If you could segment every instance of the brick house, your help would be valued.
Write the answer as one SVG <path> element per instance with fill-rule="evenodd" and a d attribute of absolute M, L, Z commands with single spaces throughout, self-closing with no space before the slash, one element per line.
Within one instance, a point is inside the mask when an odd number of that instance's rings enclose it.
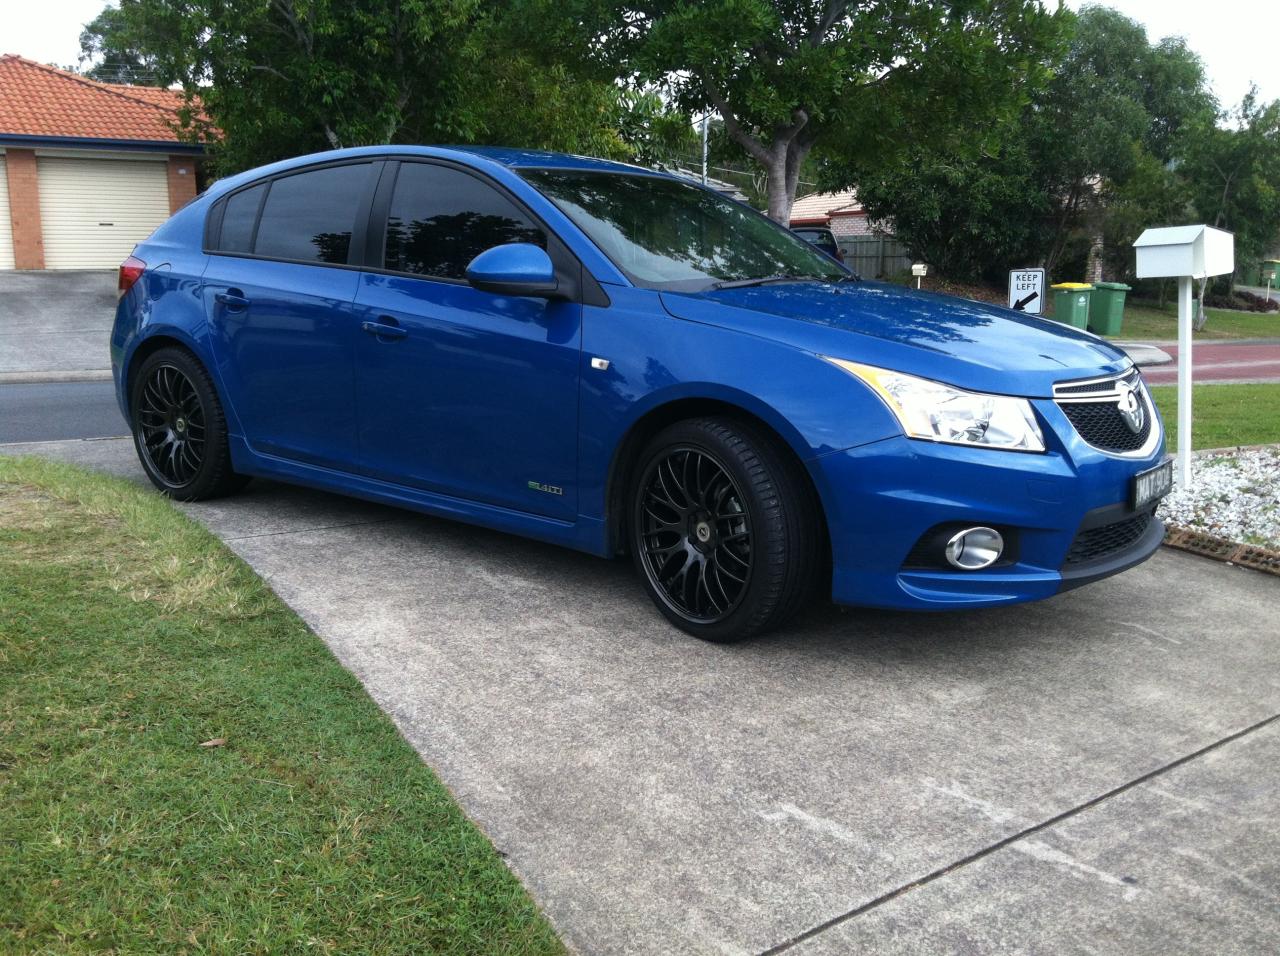
<path fill-rule="evenodd" d="M 790 222 L 792 228 L 803 226 L 827 226 L 838 242 L 840 239 L 880 235 L 878 231 L 869 224 L 866 213 L 852 190 L 832 193 L 814 193 L 797 199 L 793 205 Z"/>
<path fill-rule="evenodd" d="M 196 194 L 196 164 L 204 147 L 181 141 L 173 128 L 182 104 L 181 95 L 171 90 L 103 83 L 12 55 L 0 56 L 0 269 L 115 269 L 135 245 Z"/>

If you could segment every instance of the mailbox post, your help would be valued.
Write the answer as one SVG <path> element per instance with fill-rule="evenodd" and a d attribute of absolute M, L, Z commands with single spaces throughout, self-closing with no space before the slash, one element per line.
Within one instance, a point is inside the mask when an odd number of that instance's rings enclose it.
<path fill-rule="evenodd" d="M 1189 487 L 1191 480 L 1192 411 L 1192 281 L 1234 272 L 1234 237 L 1232 233 L 1204 225 L 1146 229 L 1134 244 L 1137 258 L 1137 278 L 1162 278 L 1173 277 L 1178 279 L 1178 319 L 1179 327 L 1177 412 L 1178 430 L 1177 466 L 1178 482 L 1181 487 Z"/>

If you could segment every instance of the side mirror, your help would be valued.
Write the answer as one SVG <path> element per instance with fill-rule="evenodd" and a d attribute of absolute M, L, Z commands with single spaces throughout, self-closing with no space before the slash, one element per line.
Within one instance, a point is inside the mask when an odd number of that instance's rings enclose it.
<path fill-rule="evenodd" d="M 533 296 L 551 298 L 558 292 L 558 285 L 553 264 L 548 254 L 539 246 L 528 243 L 513 243 L 493 247 L 475 257 L 466 269 L 466 277 L 471 286 L 481 291 L 510 296 Z"/>

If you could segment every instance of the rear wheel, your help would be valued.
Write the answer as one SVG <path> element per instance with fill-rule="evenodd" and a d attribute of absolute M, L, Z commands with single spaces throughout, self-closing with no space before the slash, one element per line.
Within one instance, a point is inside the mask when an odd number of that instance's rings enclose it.
<path fill-rule="evenodd" d="M 159 489 L 175 499 L 187 501 L 218 497 L 239 491 L 249 479 L 232 471 L 224 413 L 208 373 L 191 354 L 175 346 L 158 350 L 145 359 L 133 377 L 130 396 L 133 435 L 137 453 L 147 475 Z"/>
<path fill-rule="evenodd" d="M 631 496 L 630 543 L 634 559 L 649 595 L 670 621 L 689 633 L 706 640 L 724 642 L 740 640 L 781 625 L 797 611 L 816 583 L 821 537 L 811 491 L 798 466 L 779 450 L 771 437 L 742 422 L 722 417 L 681 421 L 658 434 L 642 454 Z"/>

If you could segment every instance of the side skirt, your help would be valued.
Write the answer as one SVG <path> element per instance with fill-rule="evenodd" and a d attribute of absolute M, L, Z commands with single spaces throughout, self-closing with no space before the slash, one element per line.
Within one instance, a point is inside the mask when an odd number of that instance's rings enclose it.
<path fill-rule="evenodd" d="M 229 436 L 234 468 L 241 473 L 363 499 L 535 539 L 604 557 L 610 557 L 604 520 L 579 516 L 576 522 L 563 521 L 400 485 L 350 473 L 298 462 L 253 451 L 240 436 Z"/>

